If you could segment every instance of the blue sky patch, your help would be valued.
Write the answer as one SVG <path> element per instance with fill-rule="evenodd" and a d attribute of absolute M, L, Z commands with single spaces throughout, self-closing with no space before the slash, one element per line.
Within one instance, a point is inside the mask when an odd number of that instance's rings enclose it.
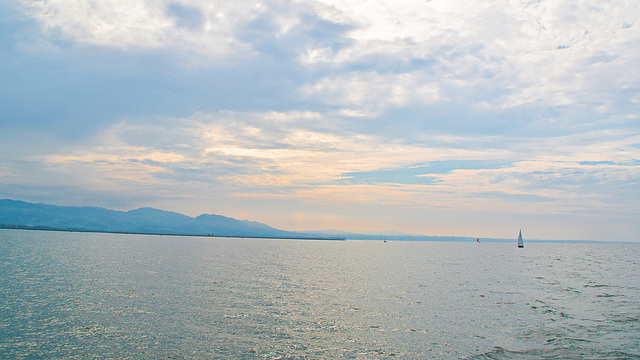
<path fill-rule="evenodd" d="M 454 160 L 450 161 L 438 161 L 427 163 L 416 164 L 406 167 L 363 172 L 344 173 L 338 182 L 353 184 L 379 184 L 384 183 L 407 184 L 433 184 L 439 181 L 438 178 L 430 175 L 440 175 L 449 173 L 455 170 L 466 170 L 497 169 L 511 165 L 511 162 L 496 160 Z"/>

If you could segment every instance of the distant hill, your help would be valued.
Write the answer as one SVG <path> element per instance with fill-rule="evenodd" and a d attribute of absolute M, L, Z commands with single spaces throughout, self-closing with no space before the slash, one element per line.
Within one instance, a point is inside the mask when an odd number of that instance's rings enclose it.
<path fill-rule="evenodd" d="M 258 222 L 244 220 L 240 220 L 213 214 L 205 214 L 195 217 L 191 217 L 173 212 L 149 208 L 141 208 L 125 212 L 95 207 L 76 207 L 60 206 L 4 199 L 0 201 L 0 225 L 7 227 L 47 228 L 71 230 L 166 234 L 201 235 L 260 237 L 304 238 L 317 238 L 327 236 L 292 232 L 277 229 Z"/>

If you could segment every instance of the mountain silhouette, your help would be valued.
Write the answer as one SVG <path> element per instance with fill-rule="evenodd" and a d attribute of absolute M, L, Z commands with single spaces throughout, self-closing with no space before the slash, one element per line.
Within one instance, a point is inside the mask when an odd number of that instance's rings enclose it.
<path fill-rule="evenodd" d="M 97 207 L 83 207 L 61 206 L 4 199 L 0 201 L 0 224 L 4 227 L 18 227 L 88 231 L 166 234 L 201 235 L 260 237 L 309 238 L 313 235 L 280 230 L 255 221 L 241 220 L 214 214 L 204 214 L 194 218 L 178 213 L 146 207 L 124 212 Z"/>

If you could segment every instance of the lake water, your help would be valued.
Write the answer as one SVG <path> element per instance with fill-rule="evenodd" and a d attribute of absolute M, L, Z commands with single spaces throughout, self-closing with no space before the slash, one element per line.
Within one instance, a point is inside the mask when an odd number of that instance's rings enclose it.
<path fill-rule="evenodd" d="M 526 243 L 525 249 L 518 249 L 514 243 L 479 243 L 275 240 L 210 238 L 0 230 L 0 358 L 19 359 L 60 358 L 214 359 L 569 359 L 573 358 L 640 359 L 640 244 Z"/>

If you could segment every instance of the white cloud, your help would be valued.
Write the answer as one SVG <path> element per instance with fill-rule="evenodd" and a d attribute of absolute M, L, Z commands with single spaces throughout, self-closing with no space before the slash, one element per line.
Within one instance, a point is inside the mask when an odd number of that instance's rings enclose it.
<path fill-rule="evenodd" d="M 304 63 L 342 67 L 355 64 L 395 62 L 400 68 L 413 60 L 427 60 L 427 70 L 432 75 L 428 82 L 448 90 L 442 100 L 461 93 L 466 97 L 489 96 L 488 104 L 494 107 L 512 107 L 530 104 L 552 106 L 615 101 L 610 95 L 625 87 L 634 88 L 640 75 L 640 68 L 636 66 L 640 53 L 640 26 L 631 25 L 640 14 L 640 5 L 633 1 L 627 1 L 603 4 L 592 1 L 499 1 L 479 2 L 457 1 L 405 1 L 401 4 L 381 1 L 360 2 L 343 0 L 322 0 L 324 4 L 330 5 L 338 15 L 328 18 L 351 24 L 354 28 L 347 34 L 351 45 L 334 51 L 324 46 L 309 49 L 301 58 Z M 342 83 L 343 75 L 326 78 L 313 86 L 331 89 L 330 79 Z M 377 78 L 370 79 L 371 86 L 375 89 Z M 414 74 L 415 69 L 397 76 Z M 363 88 L 368 84 L 355 83 Z M 470 93 L 469 88 L 478 88 Z"/>
<path fill-rule="evenodd" d="M 356 109 L 372 116 L 388 107 L 402 107 L 410 105 L 424 105 L 434 103 L 442 99 L 438 85 L 431 82 L 427 76 L 418 72 L 414 73 L 394 74 L 380 74 L 376 72 L 362 73 L 358 72 L 323 78 L 314 84 L 305 86 L 301 89 L 301 93 L 308 98 L 318 99 L 323 102 L 348 108 Z"/>
<path fill-rule="evenodd" d="M 322 101 L 354 111 L 370 112 L 370 98 L 383 108 L 414 103 L 419 99 L 427 104 L 457 97 L 497 108 L 510 108 L 525 105 L 565 106 L 588 103 L 609 105 L 617 100 L 609 95 L 625 88 L 635 88 L 640 75 L 640 69 L 637 65 L 640 53 L 640 26 L 634 22 L 640 15 L 640 4 L 634 0 L 602 4 L 594 0 L 570 1 L 485 1 L 481 2 L 406 0 L 399 3 L 377 0 L 367 1 L 339 0 L 210 2 L 202 0 L 107 0 L 90 2 L 82 0 L 38 0 L 24 4 L 47 32 L 84 44 L 130 50 L 162 49 L 178 56 L 182 63 L 214 64 L 274 50 L 260 47 L 260 41 L 283 42 L 277 46 L 298 52 L 298 61 L 305 65 L 333 69 L 331 74 L 302 87 L 304 93 L 316 95 L 323 92 Z M 314 30 L 305 25 L 310 17 L 346 27 L 340 32 L 308 37 L 300 44 L 300 39 L 284 35 Z M 365 68 L 353 72 L 353 66 Z M 364 95 L 372 88 L 373 96 Z"/>
<path fill-rule="evenodd" d="M 289 7 L 295 9 L 295 4 L 288 1 L 268 1 L 215 2 L 199 0 L 109 0 L 95 1 L 73 0 L 38 0 L 25 2 L 25 6 L 33 17 L 38 20 L 45 31 L 82 44 L 136 51 L 141 50 L 159 49 L 174 52 L 184 58 L 196 56 L 212 59 L 225 60 L 228 56 L 233 58 L 257 54 L 251 44 L 241 39 L 242 30 L 253 21 L 261 17 L 269 19 L 274 28 L 269 29 L 272 33 L 265 35 L 276 37 L 290 31 L 293 26 L 301 21 L 299 14 L 295 11 L 280 11 Z"/>

